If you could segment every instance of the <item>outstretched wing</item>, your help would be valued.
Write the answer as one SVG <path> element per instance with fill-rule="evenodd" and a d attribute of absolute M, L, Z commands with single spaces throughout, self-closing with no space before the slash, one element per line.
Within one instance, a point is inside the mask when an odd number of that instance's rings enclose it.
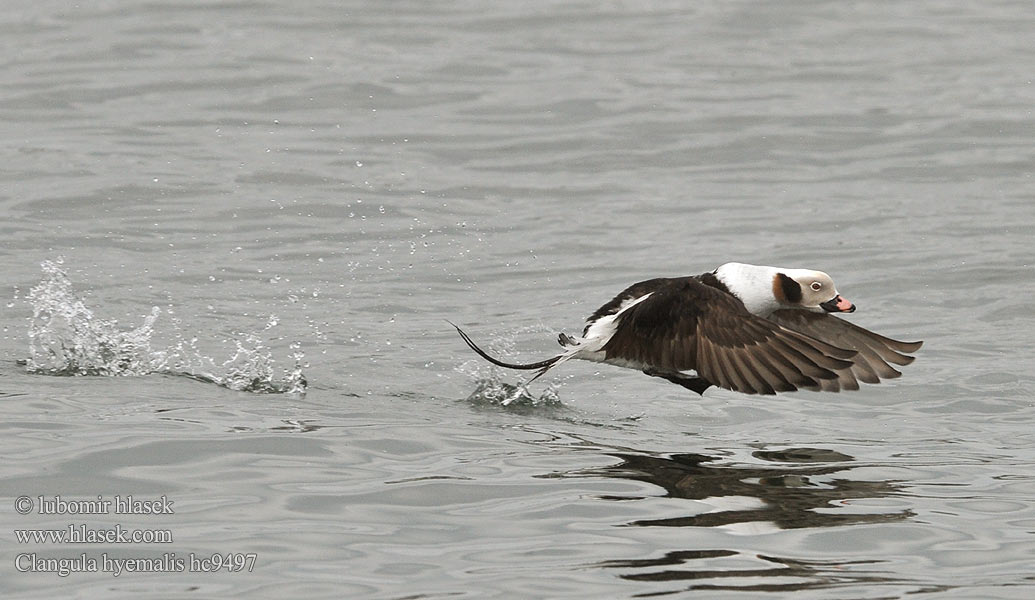
<path fill-rule="evenodd" d="M 803 388 L 816 390 L 825 389 L 824 382 L 838 380 L 838 373 L 851 367 L 855 351 L 841 348 L 783 327 L 776 323 L 749 313 L 740 301 L 731 295 L 706 285 L 694 278 L 680 278 L 652 284 L 651 296 L 617 314 L 614 334 L 603 347 L 607 361 L 639 365 L 656 370 L 682 371 L 695 370 L 699 376 L 720 387 L 748 394 L 771 394 Z"/>
<path fill-rule="evenodd" d="M 836 384 L 845 389 L 859 389 L 858 381 L 869 383 L 879 383 L 881 379 L 897 378 L 902 374 L 890 364 L 902 366 L 910 364 L 916 358 L 903 353 L 913 353 L 922 346 L 923 342 L 904 342 L 885 337 L 830 314 L 788 309 L 774 311 L 768 318 L 779 325 L 833 345 L 857 351 L 850 369 L 840 371 Z"/>

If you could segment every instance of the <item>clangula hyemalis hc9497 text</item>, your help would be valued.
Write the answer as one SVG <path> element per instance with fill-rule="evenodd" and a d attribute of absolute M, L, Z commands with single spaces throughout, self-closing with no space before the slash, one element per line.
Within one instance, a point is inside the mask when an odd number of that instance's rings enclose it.
<path fill-rule="evenodd" d="M 570 359 L 580 359 L 640 370 L 648 375 L 662 378 L 701 394 L 711 385 L 748 394 L 772 394 L 803 389 L 834 392 L 859 389 L 859 382 L 872 383 L 902 375 L 891 364 L 902 366 L 911 363 L 922 342 L 903 342 L 884 337 L 831 314 L 854 312 L 855 306 L 838 293 L 830 276 L 820 271 L 728 263 L 710 272 L 695 276 L 653 279 L 636 283 L 596 310 L 589 318 L 580 338 L 561 333 L 558 339 L 565 351 L 551 358 L 528 364 L 507 363 L 491 356 L 477 346 L 465 332 L 454 325 L 465 342 L 483 358 L 496 365 L 513 369 L 538 370 L 533 380 L 551 368 Z"/>

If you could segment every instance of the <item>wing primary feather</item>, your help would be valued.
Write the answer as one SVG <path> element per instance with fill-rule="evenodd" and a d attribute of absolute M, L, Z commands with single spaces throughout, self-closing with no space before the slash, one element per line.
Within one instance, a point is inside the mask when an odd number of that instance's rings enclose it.
<path fill-rule="evenodd" d="M 794 336 L 799 336 L 805 339 L 812 346 L 822 353 L 835 358 L 846 360 L 851 360 L 858 352 L 854 349 L 841 347 L 832 344 L 821 339 L 806 335 L 793 330 L 790 330 Z"/>
<path fill-rule="evenodd" d="M 746 347 L 744 348 L 739 348 L 731 354 L 740 371 L 756 393 L 767 395 L 772 395 L 777 392 L 765 376 L 761 375 Z"/>
<path fill-rule="evenodd" d="M 756 351 L 759 356 L 762 357 L 772 366 L 779 369 L 782 375 L 789 381 L 804 375 L 799 367 L 785 355 L 780 351 L 783 349 L 773 346 L 759 346 Z"/>
<path fill-rule="evenodd" d="M 854 365 L 851 371 L 862 381 L 866 383 L 875 384 L 879 383 L 880 379 L 876 367 L 878 363 L 883 366 L 889 368 L 891 368 L 867 348 L 861 350 L 858 358 L 854 361 Z"/>
<path fill-rule="evenodd" d="M 795 371 L 786 365 L 768 356 L 762 348 L 756 345 L 749 348 L 750 354 L 756 365 L 768 371 L 773 376 L 768 379 L 772 384 L 776 391 L 795 391 L 798 387 L 791 381 L 802 377 L 801 373 Z"/>
<path fill-rule="evenodd" d="M 790 344 L 785 337 L 774 337 L 772 343 L 778 353 L 789 360 L 794 366 L 799 371 L 804 375 L 817 379 L 832 379 L 837 377 L 837 374 L 832 370 L 819 365 L 811 358 Z"/>
<path fill-rule="evenodd" d="M 843 322 L 849 326 L 844 337 L 851 346 L 859 350 L 867 349 L 873 354 L 878 355 L 883 362 L 888 362 L 904 366 L 913 362 L 915 357 L 907 356 L 897 351 L 887 344 L 894 341 L 849 323 Z"/>
<path fill-rule="evenodd" d="M 856 356 L 858 351 L 839 349 L 791 330 L 784 329 L 780 332 L 790 334 L 780 338 L 797 349 L 819 366 L 833 371 L 851 367 L 853 363 L 848 358 Z M 840 350 L 839 354 L 850 353 L 847 357 L 841 358 L 827 353 L 813 342 L 818 342 L 824 346 Z"/>
<path fill-rule="evenodd" d="M 734 389 L 728 377 L 719 364 L 717 358 L 716 352 L 711 341 L 702 336 L 699 341 L 698 351 L 698 370 L 705 378 L 714 382 L 717 386 L 729 389 Z"/>
<path fill-rule="evenodd" d="M 738 369 L 734 359 L 735 351 L 728 347 L 719 347 L 718 349 L 720 360 L 724 369 L 735 386 L 734 390 L 744 393 L 755 393 L 752 387 L 748 382 L 745 376 Z"/>

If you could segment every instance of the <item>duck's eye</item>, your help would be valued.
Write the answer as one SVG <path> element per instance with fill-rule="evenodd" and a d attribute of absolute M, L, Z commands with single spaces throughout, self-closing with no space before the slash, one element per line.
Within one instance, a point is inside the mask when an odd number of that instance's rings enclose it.
<path fill-rule="evenodd" d="M 815 281 L 816 282 L 812 282 L 811 286 L 810 286 L 813 291 L 820 291 L 823 287 L 821 282 Z"/>

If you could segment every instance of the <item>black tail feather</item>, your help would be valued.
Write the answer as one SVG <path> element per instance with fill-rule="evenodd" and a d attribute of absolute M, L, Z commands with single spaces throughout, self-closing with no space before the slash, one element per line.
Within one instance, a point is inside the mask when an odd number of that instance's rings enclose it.
<path fill-rule="evenodd" d="M 491 356 L 475 344 L 467 334 L 457 325 L 447 320 L 458 332 L 467 345 L 481 357 L 491 363 L 498 366 L 511 369 L 524 370 L 540 370 L 528 383 L 534 380 L 543 374 L 561 358 L 561 355 L 556 356 L 539 362 L 523 364 L 507 363 Z"/>

